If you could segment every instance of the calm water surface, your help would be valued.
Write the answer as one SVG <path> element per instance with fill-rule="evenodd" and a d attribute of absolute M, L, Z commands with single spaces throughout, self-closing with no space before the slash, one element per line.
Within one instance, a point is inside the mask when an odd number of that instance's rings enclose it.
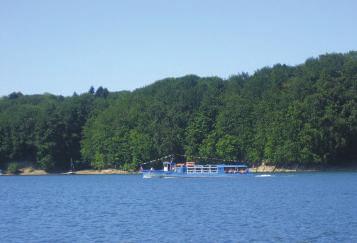
<path fill-rule="evenodd" d="M 158 179 L 143 179 L 139 176 L 106 175 L 84 176 L 46 176 L 0 177 L 0 242 L 247 242 L 357 242 L 357 173 L 303 173 L 301 174 L 280 174 L 270 177 L 243 176 L 236 178 Z"/>

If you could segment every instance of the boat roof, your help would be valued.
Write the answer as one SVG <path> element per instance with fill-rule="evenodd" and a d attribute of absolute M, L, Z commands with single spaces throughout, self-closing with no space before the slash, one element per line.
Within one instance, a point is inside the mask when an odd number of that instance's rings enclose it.
<path fill-rule="evenodd" d="M 215 165 L 215 166 L 219 167 L 230 168 L 247 168 L 247 165 L 243 164 L 219 164 Z M 164 165 L 171 164 L 177 164 L 174 162 L 164 161 L 166 162 L 163 162 Z M 195 166 L 203 166 L 205 165 L 200 165 L 196 164 Z M 214 166 L 214 165 L 210 164 L 206 164 L 207 166 L 209 165 Z M 191 161 L 190 163 L 192 163 Z M 182 164 L 184 164 L 183 162 Z"/>
<path fill-rule="evenodd" d="M 236 167 L 242 168 L 246 168 L 247 166 L 243 164 L 234 165 L 230 164 L 218 164 L 217 167 L 233 168 L 238 168 Z"/>

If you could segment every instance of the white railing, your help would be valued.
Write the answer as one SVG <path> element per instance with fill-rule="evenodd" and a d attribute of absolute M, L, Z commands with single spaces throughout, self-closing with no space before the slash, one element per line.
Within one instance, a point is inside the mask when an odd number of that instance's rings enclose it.
<path fill-rule="evenodd" d="M 202 174 L 207 173 L 218 173 L 218 171 L 217 166 L 213 165 L 197 165 L 193 166 L 187 166 L 187 174 L 198 173 Z"/>

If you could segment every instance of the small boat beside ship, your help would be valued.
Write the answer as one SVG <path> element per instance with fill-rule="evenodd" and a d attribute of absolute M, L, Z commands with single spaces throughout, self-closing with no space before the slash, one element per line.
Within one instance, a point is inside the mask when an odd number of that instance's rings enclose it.
<path fill-rule="evenodd" d="M 163 170 L 154 170 L 153 168 L 149 170 L 142 170 L 143 178 L 184 178 L 207 177 L 229 177 L 238 176 L 249 173 L 249 169 L 246 165 L 242 164 L 224 164 L 210 165 L 212 164 L 204 165 L 200 165 L 193 162 L 178 163 L 172 162 L 163 162 Z"/>

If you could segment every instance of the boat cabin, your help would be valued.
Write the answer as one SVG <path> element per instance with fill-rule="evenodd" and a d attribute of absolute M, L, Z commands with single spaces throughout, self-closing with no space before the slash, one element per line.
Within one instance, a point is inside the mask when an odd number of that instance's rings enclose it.
<path fill-rule="evenodd" d="M 174 171 L 176 167 L 176 163 L 172 162 L 163 162 L 163 167 L 164 171 Z"/>
<path fill-rule="evenodd" d="M 222 164 L 216 165 L 196 165 L 195 162 L 191 162 L 181 163 L 177 164 L 173 162 L 163 162 L 163 171 L 166 172 L 173 172 L 183 174 L 187 174 L 206 173 L 210 174 L 214 173 L 223 174 L 235 174 L 240 173 L 240 174 L 249 172 L 248 171 L 248 167 L 247 166 L 243 164 L 231 165 Z"/>
<path fill-rule="evenodd" d="M 217 165 L 218 173 L 232 174 L 241 173 L 246 173 L 248 169 L 249 168 L 245 165 L 239 164 L 241 165 L 231 165 L 219 164 L 221 165 Z"/>

